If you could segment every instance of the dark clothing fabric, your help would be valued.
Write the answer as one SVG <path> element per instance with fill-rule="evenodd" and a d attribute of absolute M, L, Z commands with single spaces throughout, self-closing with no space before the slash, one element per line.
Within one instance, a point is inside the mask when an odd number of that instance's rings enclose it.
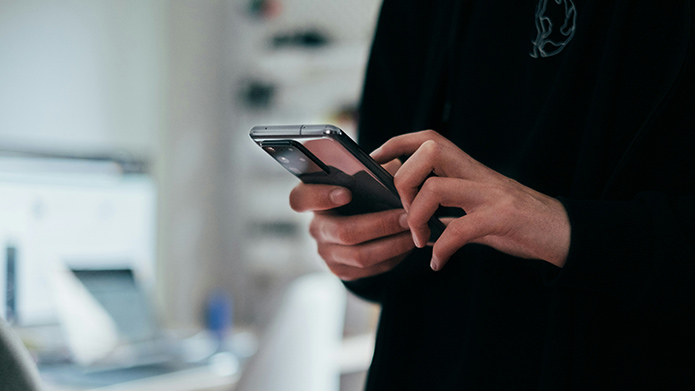
<path fill-rule="evenodd" d="M 369 151 L 397 134 L 431 128 L 439 131 L 478 161 L 532 188 L 563 201 L 571 222 L 571 249 L 563 270 L 542 261 L 518 259 L 481 245 L 466 245 L 438 273 L 430 271 L 428 250 L 416 250 L 395 269 L 382 275 L 345 283 L 353 292 L 382 305 L 375 352 L 368 379 L 367 390 L 695 389 L 695 157 L 695 69 L 692 1 L 559 1 L 575 10 L 549 10 L 557 1 L 420 1 L 384 0 L 367 72 L 360 119 L 360 143 Z M 537 45 L 549 22 L 553 22 L 552 43 Z M 556 35 L 563 24 L 576 27 L 570 34 Z M 540 7 L 547 2 L 547 14 L 539 14 Z"/>

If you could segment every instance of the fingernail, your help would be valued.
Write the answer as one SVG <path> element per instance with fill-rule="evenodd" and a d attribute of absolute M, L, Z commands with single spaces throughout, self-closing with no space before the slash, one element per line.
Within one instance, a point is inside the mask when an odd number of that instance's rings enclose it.
<path fill-rule="evenodd" d="M 370 157 L 371 155 L 372 157 L 380 152 L 381 148 L 382 147 L 380 147 L 376 149 L 370 153 Z"/>
<path fill-rule="evenodd" d="M 438 271 L 438 260 L 437 262 L 436 257 L 433 256 L 430 263 L 430 266 L 433 271 Z"/>
<path fill-rule="evenodd" d="M 407 218 L 408 218 L 408 214 L 406 213 L 402 213 L 399 218 L 399 223 L 402 228 L 409 228 Z"/>
<path fill-rule="evenodd" d="M 332 202 L 337 205 L 342 205 L 346 204 L 350 202 L 350 195 L 346 189 L 340 188 L 342 189 L 337 189 L 332 191 L 329 196 Z"/>

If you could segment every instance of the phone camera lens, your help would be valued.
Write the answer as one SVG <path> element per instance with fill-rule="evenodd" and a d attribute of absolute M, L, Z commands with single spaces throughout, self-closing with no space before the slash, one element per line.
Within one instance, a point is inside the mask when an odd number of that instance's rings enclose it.
<path fill-rule="evenodd" d="M 289 159 L 283 156 L 280 156 L 279 158 L 278 156 L 278 160 L 283 163 L 289 163 Z"/>
<path fill-rule="evenodd" d="M 272 152 L 270 153 L 275 152 L 275 148 L 271 147 L 265 147 L 266 151 L 270 152 Z"/>

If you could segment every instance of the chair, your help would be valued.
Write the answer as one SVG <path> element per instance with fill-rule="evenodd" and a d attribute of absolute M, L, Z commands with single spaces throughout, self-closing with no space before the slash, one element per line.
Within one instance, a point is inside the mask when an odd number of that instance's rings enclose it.
<path fill-rule="evenodd" d="M 7 391 L 33 391 L 41 389 L 41 383 L 38 371 L 29 353 L 5 321 L 0 318 L 0 390 Z"/>
<path fill-rule="evenodd" d="M 340 386 L 340 366 L 336 356 L 341 346 L 347 295 L 344 287 L 335 276 L 327 273 L 317 273 L 301 277 L 291 284 L 281 308 L 267 329 L 261 341 L 260 349 L 243 370 L 239 384 L 235 387 L 234 391 L 338 391 Z"/>

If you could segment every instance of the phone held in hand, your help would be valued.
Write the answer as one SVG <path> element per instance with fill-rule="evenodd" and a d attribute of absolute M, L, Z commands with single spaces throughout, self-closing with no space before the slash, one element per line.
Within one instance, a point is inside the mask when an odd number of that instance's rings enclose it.
<path fill-rule="evenodd" d="M 287 170 L 306 184 L 325 184 L 341 186 L 351 190 L 353 200 L 347 205 L 337 208 L 336 212 L 346 215 L 351 215 L 376 212 L 385 210 L 401 208 L 400 198 L 393 184 L 393 177 L 356 144 L 345 132 L 333 125 L 276 125 L 272 126 L 256 126 L 251 129 L 250 136 L 257 144 Z M 430 241 L 435 241 L 446 227 L 439 220 L 433 217 L 428 223 L 431 233 Z"/>

